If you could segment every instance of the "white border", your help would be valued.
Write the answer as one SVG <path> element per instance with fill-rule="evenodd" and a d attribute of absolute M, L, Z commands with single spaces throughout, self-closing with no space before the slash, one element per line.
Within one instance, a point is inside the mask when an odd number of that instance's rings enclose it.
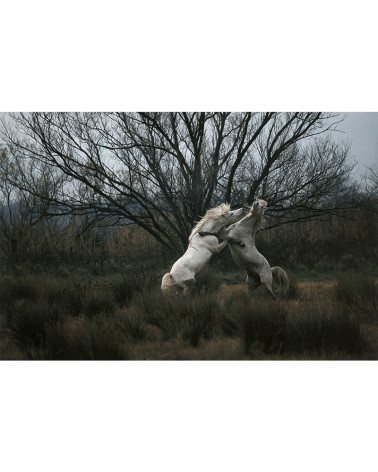
<path fill-rule="evenodd" d="M 198 110 L 261 111 L 377 111 L 376 14 L 373 1 L 363 0 L 357 2 L 320 0 L 315 4 L 306 4 L 298 0 L 267 0 L 263 2 L 240 0 L 194 0 L 188 2 L 173 0 L 145 0 L 138 2 L 119 0 L 98 1 L 68 0 L 64 2 L 14 0 L 2 6 L 0 97 L 0 111 L 145 111 Z"/>
<path fill-rule="evenodd" d="M 72 1 L 61 2 L 13 0 L 2 6 L 0 96 L 0 111 L 207 110 L 266 110 L 377 111 L 376 20 L 373 1 L 321 1 L 308 5 L 300 1 L 266 1 L 262 2 L 193 0 L 189 2 L 166 1 Z M 322 471 L 376 470 L 377 462 L 373 440 L 377 422 L 377 379 L 375 362 L 284 362 L 50 363 L 2 362 L 0 392 L 2 461 L 7 471 L 34 470 L 124 470 L 126 463 L 131 471 L 148 470 L 259 470 Z"/>

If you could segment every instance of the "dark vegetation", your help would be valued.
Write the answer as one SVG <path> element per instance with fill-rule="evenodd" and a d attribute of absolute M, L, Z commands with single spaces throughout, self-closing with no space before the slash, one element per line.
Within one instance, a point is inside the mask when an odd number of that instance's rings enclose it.
<path fill-rule="evenodd" d="M 4 238 L 0 240 L 2 273 L 0 287 L 1 359 L 85 360 L 120 359 L 376 359 L 378 351 L 378 331 L 376 270 L 377 250 L 376 246 L 377 222 L 375 209 L 367 207 L 354 214 L 354 219 L 328 217 L 324 222 L 315 221 L 264 230 L 258 234 L 257 246 L 272 265 L 281 265 L 289 272 L 291 287 L 286 299 L 273 302 L 261 287 L 251 299 L 246 292 L 245 275 L 239 271 L 227 250 L 216 256 L 197 278 L 199 284 L 191 297 L 164 297 L 159 288 L 162 275 L 169 269 L 176 256 L 162 250 L 154 240 L 137 228 L 116 228 L 104 235 L 92 230 L 78 237 L 73 227 L 70 231 L 52 232 L 41 223 L 20 235 L 16 249 Z"/>
<path fill-rule="evenodd" d="M 242 285 L 204 287 L 188 298 L 177 296 L 167 297 L 162 294 L 151 275 L 145 275 L 138 284 L 134 276 L 109 279 L 92 279 L 79 283 L 66 278 L 35 276 L 31 275 L 2 278 L 1 287 L 1 322 L 2 358 L 47 360 L 202 359 L 377 359 L 377 287 L 371 275 L 345 272 L 340 274 L 335 283 L 308 282 L 296 283 L 296 294 L 289 299 L 273 301 L 260 288 L 251 299 Z M 127 296 L 120 296 L 124 289 Z"/>

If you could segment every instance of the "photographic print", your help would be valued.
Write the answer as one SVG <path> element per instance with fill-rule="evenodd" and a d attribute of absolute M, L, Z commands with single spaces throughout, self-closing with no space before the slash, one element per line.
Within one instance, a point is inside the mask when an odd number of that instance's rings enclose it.
<path fill-rule="evenodd" d="M 27 360 L 376 360 L 378 352 L 377 301 L 377 113 L 281 112 L 122 112 L 106 113 L 33 112 L 1 114 L 0 142 L 1 358 Z"/>

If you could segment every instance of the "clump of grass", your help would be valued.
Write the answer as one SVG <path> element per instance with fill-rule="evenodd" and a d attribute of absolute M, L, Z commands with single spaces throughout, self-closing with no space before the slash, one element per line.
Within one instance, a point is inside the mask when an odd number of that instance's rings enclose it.
<path fill-rule="evenodd" d="M 359 354 L 365 349 L 365 342 L 361 332 L 361 327 L 357 320 L 344 312 L 335 311 L 332 307 L 325 308 L 319 307 L 292 314 L 288 320 L 286 328 L 286 337 L 285 350 L 293 352 L 318 354 L 338 352 L 350 354 Z"/>
<path fill-rule="evenodd" d="M 122 277 L 114 282 L 112 285 L 112 289 L 115 299 L 116 303 L 121 306 L 126 306 L 130 303 L 134 296 L 136 291 L 138 291 L 138 287 L 135 280 L 126 277 Z"/>
<path fill-rule="evenodd" d="M 283 298 L 290 300 L 298 299 L 300 295 L 300 291 L 297 279 L 295 277 L 293 274 L 290 273 L 288 274 L 289 278 L 289 287 L 288 291 L 285 294 Z"/>
<path fill-rule="evenodd" d="M 285 304 L 273 301 L 254 299 L 253 301 L 243 302 L 236 306 L 240 334 L 245 352 L 247 354 L 251 354 L 251 349 L 255 343 L 261 344 L 264 352 L 271 353 L 281 351 L 285 340 L 285 330 L 287 314 Z"/>
<path fill-rule="evenodd" d="M 143 314 L 139 312 L 132 309 L 118 311 L 116 317 L 117 323 L 120 328 L 127 338 L 137 342 L 144 341 L 147 335 L 146 318 Z"/>
<path fill-rule="evenodd" d="M 199 310 L 196 300 L 194 303 L 190 303 L 189 306 L 181 306 L 174 315 L 174 319 L 177 325 L 177 330 L 178 332 L 177 337 L 185 343 L 187 343 L 194 347 L 197 347 L 201 338 L 210 339 L 213 335 L 215 323 L 214 303 L 207 301 L 203 304 L 202 302 Z"/>
<path fill-rule="evenodd" d="M 347 272 L 338 274 L 335 287 L 335 291 L 337 299 L 344 302 L 349 306 L 356 309 L 367 318 L 378 322 L 378 288 L 375 282 L 374 278 L 363 272 L 355 272 Z"/>
<path fill-rule="evenodd" d="M 77 287 L 65 291 L 65 304 L 67 308 L 67 312 L 74 316 L 79 316 L 83 311 L 85 300 L 84 293 Z"/>
<path fill-rule="evenodd" d="M 109 319 L 100 316 L 92 319 L 74 320 L 75 323 L 68 319 L 55 324 L 48 329 L 45 350 L 42 355 L 45 359 L 54 360 L 127 360 L 131 358 L 131 349 L 123 335 L 114 324 L 109 322 Z"/>
<path fill-rule="evenodd" d="M 215 334 L 221 337 L 233 337 L 237 336 L 238 332 L 239 332 L 237 320 L 235 318 L 235 314 L 221 310 L 217 314 L 215 321 Z"/>
<path fill-rule="evenodd" d="M 149 272 L 140 272 L 138 273 L 131 273 L 126 276 L 126 275 L 112 283 L 112 290 L 117 304 L 124 307 L 128 306 L 136 295 L 141 292 L 155 288 L 160 284 L 156 274 Z"/>
<path fill-rule="evenodd" d="M 87 293 L 84 299 L 83 308 L 83 313 L 88 317 L 94 317 L 100 314 L 105 314 L 110 315 L 114 313 L 116 306 L 113 294 L 105 290 L 93 289 L 88 293 Z"/>
<path fill-rule="evenodd" d="M 36 303 L 43 300 L 51 304 L 66 304 L 67 294 L 74 288 L 70 281 L 53 278 L 47 278 L 35 275 L 31 276 L 16 277 L 11 279 L 5 279 L 1 285 L 0 296 L 1 307 L 3 311 L 12 312 L 15 306 L 21 302 L 27 300 Z"/>
<path fill-rule="evenodd" d="M 174 338 L 179 340 L 192 346 L 197 346 L 201 338 L 209 339 L 214 334 L 215 320 L 216 314 L 218 310 L 218 303 L 213 295 L 205 292 L 197 293 L 187 297 L 171 295 L 169 296 L 164 295 L 159 289 L 141 293 L 135 300 L 135 309 L 140 310 L 145 317 L 147 322 L 158 327 L 162 332 L 163 338 L 166 340 Z"/>
<path fill-rule="evenodd" d="M 49 326 L 51 326 L 64 316 L 64 311 L 61 305 L 56 303 L 51 304 L 44 300 L 36 302 L 29 300 L 25 300 L 16 305 L 11 313 L 7 317 L 7 325 L 11 331 L 13 339 L 27 358 L 31 359 L 35 358 L 35 352 L 43 350 Z"/>
<path fill-rule="evenodd" d="M 240 336 L 240 313 L 243 313 L 246 309 L 246 305 L 250 306 L 251 299 L 249 294 L 245 292 L 238 292 L 229 294 L 223 301 L 222 309 L 219 312 L 217 318 L 217 334 L 220 336 L 224 336 L 231 337 Z"/>
<path fill-rule="evenodd" d="M 196 283 L 195 290 L 197 293 L 201 291 L 214 291 L 218 290 L 221 282 L 210 265 L 206 265 L 196 276 Z"/>
<path fill-rule="evenodd" d="M 27 299 L 28 300 L 36 300 L 38 295 L 38 291 L 34 279 L 27 277 L 17 277 L 19 278 L 5 279 L 1 281 L 0 288 L 0 303 L 2 310 L 7 311 L 11 310 L 14 306 L 15 301 Z"/>

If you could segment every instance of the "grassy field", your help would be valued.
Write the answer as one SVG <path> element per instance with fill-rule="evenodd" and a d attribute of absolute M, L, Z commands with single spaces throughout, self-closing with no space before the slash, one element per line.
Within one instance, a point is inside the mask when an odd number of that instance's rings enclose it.
<path fill-rule="evenodd" d="M 82 278 L 39 275 L 3 277 L 1 281 L 1 316 L 0 359 L 41 360 L 315 360 L 378 359 L 377 285 L 372 275 L 345 271 L 333 277 L 328 274 L 321 280 L 310 280 L 310 274 L 298 274 L 286 299 L 272 301 L 262 287 L 250 298 L 245 283 L 241 283 L 238 277 L 221 282 L 220 278 L 206 272 L 202 275 L 201 286 L 194 295 L 186 298 L 178 296 L 164 297 L 159 288 L 160 274 L 150 273 L 111 277 Z"/>

